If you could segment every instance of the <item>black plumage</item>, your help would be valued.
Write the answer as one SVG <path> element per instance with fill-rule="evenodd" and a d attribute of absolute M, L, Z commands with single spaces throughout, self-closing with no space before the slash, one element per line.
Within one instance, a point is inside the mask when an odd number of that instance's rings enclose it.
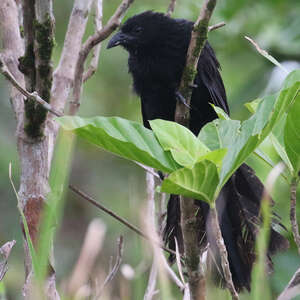
<path fill-rule="evenodd" d="M 108 45 L 109 48 L 119 45 L 123 46 L 129 53 L 128 67 L 133 79 L 134 89 L 141 99 L 143 121 L 145 127 L 150 128 L 148 120 L 159 118 L 174 121 L 176 102 L 176 93 L 178 89 L 186 59 L 186 54 L 190 40 L 193 23 L 183 19 L 172 19 L 160 13 L 148 11 L 128 19 L 117 34 L 113 36 Z M 228 253 L 230 266 L 235 286 L 239 291 L 246 287 L 250 291 L 251 268 L 255 259 L 255 239 L 260 221 L 259 212 L 263 186 L 250 167 L 244 163 L 228 181 L 222 190 L 217 200 L 217 207 L 219 214 L 219 220 L 222 233 Z M 218 117 L 210 104 L 211 103 L 221 108 L 229 115 L 229 110 L 224 85 L 219 71 L 220 65 L 210 44 L 206 42 L 201 54 L 198 64 L 191 101 L 190 122 L 190 129 L 196 136 L 204 125 Z M 171 195 L 168 205 L 166 225 L 164 237 L 166 242 L 170 248 L 175 249 L 174 237 L 178 240 L 180 250 L 183 251 L 183 245 L 180 221 L 180 208 L 178 195 Z M 207 204 L 201 201 L 195 200 L 195 204 L 201 209 L 196 211 L 199 224 L 199 243 L 205 245 L 208 241 L 214 257 L 214 263 L 221 270 L 214 238 L 210 233 L 209 208 Z M 288 242 L 278 233 L 271 229 L 271 238 L 268 256 L 288 247 Z"/>

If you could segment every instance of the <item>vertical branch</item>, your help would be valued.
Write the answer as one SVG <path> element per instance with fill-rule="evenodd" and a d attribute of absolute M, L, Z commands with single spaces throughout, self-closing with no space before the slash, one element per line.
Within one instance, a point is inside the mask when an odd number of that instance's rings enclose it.
<path fill-rule="evenodd" d="M 197 222 L 195 213 L 197 209 L 194 204 L 194 200 L 189 198 L 184 197 L 180 197 L 181 217 L 182 230 L 183 234 L 184 245 L 185 263 L 187 268 L 189 289 L 191 294 L 191 300 L 202 300 L 206 299 L 206 292 L 205 290 L 206 286 L 204 270 L 203 266 L 201 264 L 201 257 L 203 250 L 200 246 L 198 240 L 198 233 Z"/>
<path fill-rule="evenodd" d="M 9 70 L 22 86 L 25 86 L 24 78 L 23 74 L 19 71 L 18 66 L 18 60 L 24 53 L 24 44 L 20 34 L 18 18 L 18 9 L 14 1 L 4 0 L 0 2 L 0 27 L 2 39 L 2 47 L 3 59 Z M 20 136 L 22 129 L 24 120 L 23 113 L 24 106 L 23 101 L 23 96 L 18 90 L 11 86 L 10 97 L 11 103 L 16 117 L 17 125 L 17 136 Z"/>
<path fill-rule="evenodd" d="M 94 73 L 97 67 L 101 48 L 101 42 L 93 48 L 93 56 L 88 70 L 84 74 L 84 65 L 87 55 L 82 61 L 82 51 L 79 52 L 79 57 L 77 61 L 75 74 L 74 81 L 73 95 L 72 96 L 73 99 L 70 105 L 70 115 L 75 115 L 79 108 L 80 98 L 82 91 L 83 86 L 83 82 L 89 79 Z M 103 13 L 102 0 L 95 0 L 95 18 L 94 20 L 96 32 L 101 31 L 102 27 L 102 15 Z"/>
<path fill-rule="evenodd" d="M 175 118 L 177 122 L 187 127 L 189 126 L 189 119 L 190 119 L 188 106 L 190 106 L 191 97 L 192 93 L 192 87 L 196 73 L 197 64 L 202 50 L 204 46 L 207 39 L 208 25 L 209 21 L 211 17 L 216 4 L 216 0 L 205 0 L 200 12 L 199 16 L 197 20 L 194 25 L 193 31 L 192 31 L 190 44 L 188 49 L 186 65 L 184 69 L 179 90 L 186 101 L 186 104 L 178 102 L 176 106 Z"/>
<path fill-rule="evenodd" d="M 55 140 L 57 133 L 58 127 L 52 120 L 49 116 L 49 122 L 43 123 L 47 115 L 35 104 L 33 97 L 31 103 L 27 101 L 26 113 L 27 119 L 45 125 L 41 127 L 30 126 L 28 132 L 28 121 L 25 125 L 26 133 L 24 129 L 24 98 L 16 89 L 12 89 L 11 96 L 13 106 L 17 119 L 18 152 L 20 157 L 21 171 L 19 194 L 20 203 L 23 208 L 32 241 L 36 247 L 39 234 L 41 215 L 46 197 L 49 191 L 49 185 L 48 180 Z M 28 89 L 37 89 L 43 99 L 50 100 L 51 78 L 52 74 L 51 55 L 53 44 L 53 28 L 52 1 L 41 0 L 37 1 L 23 0 L 23 18 L 26 32 L 25 37 L 26 45 L 31 48 L 30 55 L 20 58 L 21 69 L 26 75 L 26 85 Z M 65 44 L 64 50 L 58 74 L 55 78 L 52 89 L 56 105 L 62 110 L 69 93 L 70 88 L 73 81 L 74 71 L 69 80 L 64 80 L 69 74 L 67 70 L 76 64 L 89 10 L 88 1 L 78 1 L 71 18 L 73 28 L 69 28 L 69 37 Z M 24 43 L 19 32 L 18 9 L 14 1 L 5 0 L 0 2 L 0 26 L 3 32 L 3 58 L 10 71 L 21 87 L 25 86 L 23 74 L 18 69 L 18 58 L 24 54 Z M 31 257 L 25 240 L 25 260 L 26 278 L 23 293 L 26 299 L 30 299 L 32 295 L 32 284 L 31 280 L 32 272 Z M 46 283 L 46 294 L 48 299 L 59 299 L 55 286 L 55 273 L 52 271 Z M 27 133 L 32 137 L 41 137 L 37 139 L 30 139 Z M 23 70 L 26 65 L 28 73 Z M 35 47 L 35 52 L 31 50 Z"/>
<path fill-rule="evenodd" d="M 168 18 L 169 16 L 170 18 L 173 13 L 175 9 L 176 4 L 176 0 L 171 0 L 167 10 L 166 16 L 167 14 Z"/>
<path fill-rule="evenodd" d="M 291 221 L 292 231 L 295 242 L 297 246 L 299 255 L 300 255 L 300 239 L 299 230 L 298 226 L 296 213 L 297 187 L 299 183 L 299 177 L 295 177 L 297 178 L 293 178 L 291 183 L 290 190 L 290 202 L 291 200 L 290 207 L 290 219 Z"/>
<path fill-rule="evenodd" d="M 101 43 L 99 43 L 93 50 L 92 58 L 89 66 L 83 76 L 83 82 L 87 81 L 95 72 L 97 68 L 100 54 L 101 47 Z M 102 28 L 103 8 L 102 0 L 95 0 L 95 13 L 94 24 L 96 31 L 100 31 Z"/>
<path fill-rule="evenodd" d="M 192 92 L 191 86 L 193 84 L 196 73 L 197 64 L 202 50 L 207 39 L 208 25 L 210 19 L 216 4 L 216 0 L 205 0 L 200 12 L 199 16 L 195 24 L 192 32 L 190 44 L 188 49 L 186 65 L 184 69 L 179 90 L 179 91 L 186 100 L 186 104 L 178 101 L 176 106 L 175 121 L 184 126 L 189 127 L 190 114 L 189 110 Z M 205 299 L 205 282 L 204 271 L 200 260 L 201 254 L 201 250 L 198 242 L 195 213 L 196 209 L 193 201 L 194 200 L 180 196 L 181 214 L 181 218 L 186 262 L 188 277 L 188 281 L 192 300 L 201 299 Z"/>
<path fill-rule="evenodd" d="M 54 22 L 52 0 L 35 0 L 35 11 L 30 13 L 29 17 L 33 17 L 34 14 L 35 19 L 31 20 L 34 32 L 29 32 L 27 36 L 34 34 L 34 43 L 33 47 L 35 56 L 27 59 L 34 59 L 35 75 L 35 89 L 38 93 L 46 102 L 50 102 L 52 79 L 52 67 L 51 58 L 54 45 Z M 28 120 L 25 130 L 29 137 L 36 138 L 44 136 L 44 124 L 47 115 L 47 111 L 42 106 L 38 105 L 32 100 L 28 100 L 25 106 L 26 116 Z M 33 29 L 28 27 L 31 31 Z"/>
<path fill-rule="evenodd" d="M 147 225 L 151 231 L 155 231 L 156 230 L 155 221 L 155 182 L 154 177 L 151 173 L 147 172 L 146 173 L 146 179 L 147 201 Z M 153 257 L 153 260 L 149 278 L 146 290 L 144 297 L 144 300 L 152 300 L 154 295 L 155 295 L 155 290 L 157 282 L 158 269 L 157 265 L 157 261 L 155 257 Z"/>
<path fill-rule="evenodd" d="M 72 86 L 75 75 L 75 69 L 78 58 L 79 52 L 81 48 L 82 39 L 84 34 L 89 13 L 91 6 L 92 0 L 88 0 L 84 1 L 80 0 L 75 0 L 69 21 L 67 31 L 59 64 L 53 75 L 53 82 L 51 94 L 51 102 L 54 108 L 62 113 L 64 108 Z"/>
<path fill-rule="evenodd" d="M 25 86 L 27 91 L 32 92 L 35 90 L 35 66 L 34 43 L 34 27 L 33 23 L 35 16 L 34 0 L 22 0 L 23 24 L 23 31 L 25 46 L 25 55 L 19 58 L 20 65 L 19 63 L 19 68 L 22 72 L 24 74 L 25 80 L 26 85 Z"/>

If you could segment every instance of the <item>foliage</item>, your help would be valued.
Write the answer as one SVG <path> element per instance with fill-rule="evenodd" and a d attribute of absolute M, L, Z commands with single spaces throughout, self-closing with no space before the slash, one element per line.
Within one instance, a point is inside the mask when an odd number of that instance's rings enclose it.
<path fill-rule="evenodd" d="M 279 93 L 261 98 L 257 106 L 257 101 L 250 107 L 255 111 L 250 118 L 242 122 L 225 117 L 207 124 L 200 132 L 198 138 L 186 128 L 173 122 L 161 120 L 154 120 L 150 122 L 153 132 L 144 128 L 141 124 L 118 118 L 109 118 L 99 117 L 91 119 L 85 119 L 78 117 L 62 117 L 57 120 L 66 130 L 74 130 L 76 134 L 96 145 L 121 156 L 170 173 L 168 177 L 163 181 L 161 191 L 195 198 L 213 204 L 221 189 L 228 179 L 234 172 L 256 149 L 271 132 L 278 121 L 288 112 L 285 130 L 285 140 L 287 145 L 287 155 L 291 160 L 294 168 L 298 168 L 300 155 L 299 140 L 294 136 L 299 134 L 296 127 L 300 125 L 297 116 L 299 109 L 300 74 L 297 70 L 288 75 L 282 89 Z"/>

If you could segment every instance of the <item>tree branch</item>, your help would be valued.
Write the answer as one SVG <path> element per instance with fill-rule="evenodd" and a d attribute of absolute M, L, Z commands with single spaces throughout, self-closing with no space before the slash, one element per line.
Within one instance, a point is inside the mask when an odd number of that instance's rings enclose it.
<path fill-rule="evenodd" d="M 102 29 L 91 36 L 87 40 L 83 45 L 80 51 L 76 66 L 76 70 L 75 74 L 76 74 L 74 81 L 74 86 L 73 99 L 70 105 L 70 115 L 75 115 L 79 109 L 80 103 L 80 98 L 83 80 L 84 72 L 84 64 L 91 50 L 97 45 L 104 40 L 120 25 L 121 21 L 127 10 L 134 0 L 123 0 L 122 2 L 113 15 Z"/>
<path fill-rule="evenodd" d="M 70 190 L 71 190 L 85 200 L 91 203 L 91 204 L 105 212 L 114 218 L 133 231 L 147 240 L 148 240 L 155 243 L 165 251 L 169 253 L 170 254 L 176 254 L 174 251 L 163 246 L 160 242 L 155 240 L 130 223 L 126 220 L 107 208 L 103 206 L 103 205 L 96 201 L 92 198 L 76 187 L 72 185 L 69 185 Z"/>
<path fill-rule="evenodd" d="M 189 110 L 191 99 L 192 91 L 191 87 L 193 84 L 196 73 L 197 64 L 202 50 L 207 39 L 208 25 L 210 19 L 216 4 L 216 0 L 205 0 L 200 12 L 199 16 L 195 24 L 191 35 L 191 39 L 187 54 L 187 58 L 180 85 L 179 91 L 186 101 L 186 105 L 180 101 L 177 102 L 175 116 L 175 121 L 184 126 L 189 127 L 190 114 Z M 195 216 L 196 208 L 194 204 L 194 200 L 182 196 L 180 197 L 181 213 L 181 219 L 183 235 L 185 255 L 185 260 L 187 269 L 189 288 L 192 300 L 201 299 L 205 299 L 205 276 L 203 267 L 200 259 L 202 251 L 198 242 L 197 231 L 197 224 Z"/>
<path fill-rule="evenodd" d="M 90 64 L 87 70 L 84 72 L 83 77 L 83 82 L 87 81 L 95 72 L 98 66 L 98 64 L 100 53 L 101 47 L 101 43 L 98 44 L 98 45 L 93 48 L 93 52 Z M 95 30 L 96 32 L 101 30 L 102 28 L 103 8 L 102 0 L 95 0 L 94 5 L 95 3 L 95 13 L 94 22 Z"/>
<path fill-rule="evenodd" d="M 54 73 L 53 78 L 53 82 L 51 94 L 51 102 L 54 108 L 58 111 L 63 112 L 64 107 L 69 95 L 71 87 L 72 87 L 75 75 L 75 69 L 82 43 L 83 34 L 84 35 L 89 13 L 92 4 L 92 0 L 75 0 L 69 21 L 68 27 L 60 60 L 57 68 Z M 56 129 L 58 131 L 58 125 Z"/>
<path fill-rule="evenodd" d="M 204 46 L 207 39 L 208 25 L 209 21 L 211 17 L 216 4 L 216 0 L 205 0 L 200 12 L 199 16 L 194 26 L 191 36 L 191 40 L 188 48 L 186 65 L 184 69 L 179 90 L 181 94 L 186 100 L 186 104 L 177 101 L 175 116 L 175 120 L 182 125 L 189 127 L 189 111 L 188 107 L 190 106 L 192 91 L 192 87 L 196 73 L 197 64 L 202 50 Z"/>
<path fill-rule="evenodd" d="M 25 48 L 25 52 L 24 56 L 20 57 L 19 60 L 20 63 L 19 66 L 20 69 L 24 75 L 25 79 L 25 86 L 28 91 L 33 92 L 35 89 L 35 77 L 36 77 L 34 53 L 34 38 L 35 32 L 33 23 L 35 18 L 35 13 L 34 0 L 23 0 L 22 3 L 23 25 L 24 36 Z"/>
<path fill-rule="evenodd" d="M 167 10 L 166 16 L 167 14 L 168 18 L 169 16 L 170 18 L 173 13 L 175 9 L 176 4 L 176 0 L 171 0 Z"/>
<path fill-rule="evenodd" d="M 8 69 L 1 54 L 0 55 L 0 73 L 2 73 L 9 82 L 23 95 L 29 99 L 30 99 L 38 103 L 43 106 L 43 108 L 58 117 L 63 116 L 61 113 L 53 109 L 50 104 L 45 101 L 45 100 L 41 98 L 37 92 L 34 92 L 30 93 L 21 86 L 21 85 L 15 78 Z M 24 100 L 21 97 L 20 101 Z"/>
<path fill-rule="evenodd" d="M 24 53 L 24 43 L 21 37 L 19 29 L 20 28 L 18 18 L 18 9 L 15 2 L 8 0 L 0 1 L 0 26 L 2 41 L 2 59 L 3 59 L 2 63 L 7 65 L 7 67 L 19 83 L 23 86 L 25 85 L 24 76 L 20 71 L 18 67 L 18 60 Z M 17 124 L 17 128 L 16 132 L 18 137 L 22 135 L 22 132 L 24 120 L 24 108 L 23 95 L 18 92 L 13 86 L 10 92 L 10 98 L 14 113 L 15 113 Z"/>
<path fill-rule="evenodd" d="M 219 23 L 218 23 L 214 25 L 208 27 L 208 32 L 210 32 L 214 30 L 218 29 L 226 25 L 226 23 L 225 22 L 221 22 Z"/>

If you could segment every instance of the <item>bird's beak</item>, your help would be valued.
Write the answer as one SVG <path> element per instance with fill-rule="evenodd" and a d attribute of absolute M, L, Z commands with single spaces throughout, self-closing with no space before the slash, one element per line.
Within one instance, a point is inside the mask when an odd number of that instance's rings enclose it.
<path fill-rule="evenodd" d="M 126 44 L 129 39 L 129 37 L 125 34 L 120 31 L 119 31 L 111 38 L 107 46 L 107 50 L 108 49 L 115 47 L 119 45 L 123 45 Z"/>

